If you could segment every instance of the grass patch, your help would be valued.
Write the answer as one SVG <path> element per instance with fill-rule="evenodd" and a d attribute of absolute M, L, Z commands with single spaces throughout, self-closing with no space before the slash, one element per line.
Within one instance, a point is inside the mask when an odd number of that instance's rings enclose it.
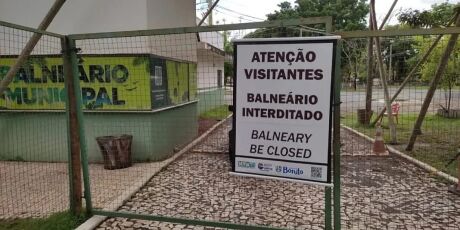
<path fill-rule="evenodd" d="M 228 105 L 222 105 L 215 108 L 204 112 L 200 114 L 200 118 L 203 119 L 209 119 L 222 120 L 229 116 L 231 113 L 232 112 L 228 111 Z"/>
<path fill-rule="evenodd" d="M 435 115 L 427 115 L 422 126 L 422 135 L 418 136 L 414 148 L 411 152 L 405 151 L 414 124 L 418 114 L 399 114 L 399 124 L 397 124 L 397 138 L 398 144 L 392 146 L 397 149 L 450 175 L 457 177 L 457 161 L 446 167 L 445 165 L 457 155 L 457 148 L 460 148 L 459 138 L 460 134 L 460 119 L 451 119 L 442 117 Z M 356 114 L 348 114 L 341 118 L 341 123 L 369 136 L 374 138 L 375 132 L 375 128 L 366 125 L 358 124 Z M 388 119 L 384 118 L 383 122 L 384 136 L 385 143 L 389 143 L 390 139 L 390 132 L 388 126 Z"/>
<path fill-rule="evenodd" d="M 54 214 L 47 218 L 33 218 L 10 220 L 4 221 L 0 221 L 0 230 L 25 230 L 23 229 L 32 230 L 68 230 L 77 228 L 81 224 L 87 219 L 83 216 L 76 217 L 72 215 L 68 212 L 58 213 Z"/>

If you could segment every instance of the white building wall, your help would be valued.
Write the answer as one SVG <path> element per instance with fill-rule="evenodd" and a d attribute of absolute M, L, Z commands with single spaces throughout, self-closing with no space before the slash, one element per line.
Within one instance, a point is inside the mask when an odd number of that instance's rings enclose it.
<path fill-rule="evenodd" d="M 87 33 L 96 32 L 120 31 L 129 30 L 138 30 L 147 28 L 147 0 L 67 0 L 48 29 L 48 31 L 63 34 Z M 36 28 L 42 20 L 55 0 L 0 0 L 0 20 L 22 25 Z M 169 0 L 154 0 L 160 4 L 168 4 Z"/>
<path fill-rule="evenodd" d="M 199 33 L 200 39 L 201 44 L 199 46 L 200 48 L 197 53 L 198 57 L 197 72 L 198 70 L 198 88 L 199 92 L 205 92 L 210 90 L 214 90 L 218 85 L 218 79 L 217 75 L 218 69 L 222 71 L 221 85 L 224 86 L 224 56 L 221 56 L 205 48 L 204 42 L 211 45 L 224 51 L 224 43 L 223 34 L 220 32 L 211 32 L 207 32 Z M 197 17 L 196 21 L 197 25 L 201 19 Z M 208 25 L 205 21 L 202 25 L 203 27 Z"/>
<path fill-rule="evenodd" d="M 214 54 L 209 51 L 199 50 L 198 53 L 198 63 L 197 67 L 198 75 L 198 88 L 199 92 L 207 91 L 208 90 L 214 89 L 219 86 L 217 74 L 218 70 L 222 70 L 221 86 L 225 85 L 224 84 L 224 57 L 216 54 Z"/>
<path fill-rule="evenodd" d="M 138 30 L 192 26 L 196 26 L 195 1 L 191 0 L 68 0 L 49 27 L 48 31 L 65 34 Z M 197 62 L 198 76 L 198 88 L 217 87 L 217 70 L 224 70 L 224 58 L 212 52 L 204 50 L 197 51 L 197 38 L 195 33 L 190 34 L 160 35 L 159 36 L 103 39 L 77 41 L 77 45 L 84 54 L 145 53 L 152 53 L 156 55 Z M 0 20 L 36 28 L 55 0 L 0 0 Z M 0 27 L 0 35 L 4 35 L 0 42 L 0 55 L 18 55 L 32 33 Z M 59 39 L 44 36 L 32 54 L 59 54 L 61 50 Z M 200 33 L 201 42 L 208 43 L 223 50 L 223 35 L 218 32 Z"/>
<path fill-rule="evenodd" d="M 195 26 L 196 10 L 196 0 L 147 0 L 147 22 L 148 28 L 161 28 L 184 27 Z M 133 0 L 127 0 L 130 2 Z"/>
<path fill-rule="evenodd" d="M 192 0 L 163 0 L 159 1 L 155 0 L 147 1 L 147 22 L 148 28 L 162 28 L 185 27 L 190 27 L 195 26 L 196 10 L 196 1 Z M 155 36 L 149 37 L 149 44 L 150 48 L 149 52 L 162 56 L 165 56 L 188 61 L 197 62 L 197 55 L 196 51 L 197 47 L 197 40 L 196 35 L 192 33 L 193 34 L 180 34 Z"/>
<path fill-rule="evenodd" d="M 215 31 L 211 32 L 207 32 L 199 33 L 200 35 L 200 41 L 203 42 L 210 44 L 222 50 L 224 49 L 224 43 L 223 34 L 220 32 Z M 202 25 L 202 26 L 206 26 L 208 25 L 205 21 Z M 197 24 L 198 24 L 200 20 L 198 17 L 196 20 Z"/>
<path fill-rule="evenodd" d="M 48 31 L 64 34 L 122 31 L 191 26 L 195 26 L 195 0 L 72 0 L 66 2 L 49 27 Z M 182 34 L 178 35 L 166 35 L 156 36 L 89 40 L 77 41 L 77 45 L 86 54 L 96 53 L 101 54 L 128 53 L 153 53 L 158 55 L 196 62 L 196 44 L 197 40 L 195 34 Z M 0 0 L 0 20 L 36 28 L 55 0 Z M 7 29 L 3 27 L 0 31 L 9 39 L 0 39 L 0 55 L 10 54 L 17 55 L 33 33 Z M 32 54 L 58 54 L 60 50 L 60 40 L 44 36 Z M 17 39 L 15 33 L 20 33 L 21 39 Z"/>

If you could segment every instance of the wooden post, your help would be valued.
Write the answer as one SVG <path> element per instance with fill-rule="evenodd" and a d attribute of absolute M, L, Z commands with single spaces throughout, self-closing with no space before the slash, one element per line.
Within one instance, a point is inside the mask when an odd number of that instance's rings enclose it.
<path fill-rule="evenodd" d="M 207 17 L 211 14 L 212 10 L 213 10 L 220 0 L 215 0 L 215 2 L 209 7 L 208 8 L 207 12 L 205 13 L 203 17 L 200 21 L 197 26 L 201 26 Z"/>
<path fill-rule="evenodd" d="M 71 211 L 75 215 L 81 214 L 82 210 L 82 180 L 80 151 L 81 151 L 80 145 L 79 124 L 76 112 L 76 108 L 77 106 L 73 81 L 74 76 L 72 70 L 70 58 L 70 54 L 69 41 L 67 37 L 63 39 L 63 64 L 65 81 L 65 85 L 67 96 L 67 102 L 66 107 L 68 118 L 67 117 L 68 125 L 68 134 L 70 149 L 69 165 L 70 167 L 69 173 L 70 177 L 70 197 Z"/>
<path fill-rule="evenodd" d="M 421 134 L 421 126 L 425 117 L 430 104 L 437 87 L 442 77 L 448 62 L 450 56 L 455 47 L 458 38 L 458 34 L 452 34 L 445 49 L 438 65 L 436 71 L 432 80 L 426 96 L 421 108 L 419 115 L 414 125 L 410 139 L 408 144 L 406 148 L 407 151 L 412 151 L 415 142 L 418 135 Z M 460 7 L 456 8 L 455 24 L 456 28 L 460 26 Z"/>
<path fill-rule="evenodd" d="M 10 68 L 5 77 L 1 80 L 0 85 L 0 97 L 4 92 L 13 79 L 17 72 L 27 59 L 40 39 L 42 34 L 38 33 L 34 33 L 25 46 L 18 57 L 14 65 Z M 45 31 L 56 15 L 66 0 L 56 0 L 50 9 L 45 17 L 40 24 L 37 29 L 40 30 Z"/>
<path fill-rule="evenodd" d="M 431 53 L 437 45 L 443 36 L 443 34 L 439 35 L 438 35 L 432 44 L 429 48 L 425 53 L 423 57 L 418 61 L 409 73 L 401 84 L 400 86 L 391 99 L 391 103 L 394 101 L 401 92 L 412 77 L 416 74 L 418 69 L 428 58 Z M 379 113 L 371 125 L 374 126 L 383 115 L 387 108 L 383 108 Z M 453 18 L 447 23 L 447 26 L 451 26 L 455 21 L 456 16 L 457 12 L 454 12 Z"/>
<path fill-rule="evenodd" d="M 367 56 L 368 54 L 367 65 L 368 68 L 367 71 L 366 94 L 366 103 L 365 107 L 366 115 L 367 116 L 370 116 L 370 115 L 372 108 L 372 95 L 373 83 L 374 65 L 373 44 L 373 38 L 368 38 L 368 51 Z M 372 16 L 370 14 L 369 17 L 369 30 L 373 30 Z M 366 116 L 366 120 L 367 121 L 368 120 Z M 373 3 L 372 1 L 371 4 Z"/>
<path fill-rule="evenodd" d="M 376 55 L 378 62 L 377 62 L 379 70 L 380 78 L 381 79 L 384 93 L 384 97 L 387 110 L 387 111 L 391 111 L 391 107 L 390 99 L 389 95 L 385 69 L 383 65 L 383 62 L 382 57 L 379 52 L 381 51 L 380 41 L 379 37 L 374 37 L 375 44 L 376 48 Z M 390 112 L 388 115 L 390 134 L 391 139 L 390 143 L 394 144 L 397 143 L 396 134 L 396 129 L 392 113 Z M 377 28 L 375 11 L 375 7 L 371 4 L 371 11 L 373 26 L 375 28 Z"/>
<path fill-rule="evenodd" d="M 394 0 L 394 1 L 386 15 L 383 20 L 379 28 L 377 29 L 382 30 L 387 21 L 391 14 L 398 1 L 399 0 Z M 373 6 L 375 10 L 375 3 Z"/>
<path fill-rule="evenodd" d="M 368 54 L 367 64 L 368 68 L 367 71 L 366 94 L 366 103 L 365 108 L 366 114 L 366 122 L 371 119 L 370 118 L 372 109 L 372 94 L 373 84 L 374 66 L 373 43 L 373 39 L 369 37 L 368 42 Z M 392 5 L 386 15 L 379 28 L 379 30 L 382 30 L 393 10 L 398 0 L 394 0 L 393 4 Z M 370 14 L 369 17 L 369 30 L 373 30 L 377 29 L 373 26 L 373 21 L 372 14 Z M 376 7 L 375 6 L 375 1 L 371 1 L 370 4 L 371 10 Z M 372 126 L 376 125 L 372 122 Z M 368 120 L 367 116 L 369 116 Z"/>
<path fill-rule="evenodd" d="M 400 86 L 391 99 L 391 103 L 393 102 L 402 91 L 403 89 L 412 77 L 416 74 L 418 69 L 428 58 L 431 53 L 437 45 L 441 39 L 443 35 L 439 35 L 424 55 L 415 65 L 401 84 Z M 383 108 L 379 113 L 371 125 L 374 126 L 380 119 L 383 115 L 387 108 Z"/>

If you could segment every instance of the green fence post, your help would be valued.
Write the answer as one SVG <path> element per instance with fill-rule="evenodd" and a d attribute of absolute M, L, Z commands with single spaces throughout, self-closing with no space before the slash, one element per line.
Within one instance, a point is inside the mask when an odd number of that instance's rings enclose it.
<path fill-rule="evenodd" d="M 73 76 L 73 85 L 75 94 L 76 102 L 76 111 L 78 122 L 78 129 L 80 138 L 81 156 L 82 171 L 83 175 L 84 189 L 84 195 L 86 207 L 86 215 L 92 215 L 92 206 L 90 185 L 88 164 L 87 151 L 87 146 L 84 125 L 84 120 L 82 106 L 82 100 L 80 83 L 78 75 L 80 76 L 78 68 L 77 48 L 76 47 L 75 40 L 69 38 L 67 42 L 68 42 L 69 46 L 70 58 Z"/>
<path fill-rule="evenodd" d="M 69 207 L 70 211 L 73 215 L 77 214 L 75 206 L 76 206 L 75 193 L 75 187 L 73 186 L 74 182 L 73 175 L 74 177 L 73 171 L 75 170 L 73 166 L 72 157 L 72 137 L 70 123 L 70 108 L 68 83 L 69 75 L 68 73 L 70 68 L 70 56 L 68 50 L 68 43 L 66 42 L 66 38 L 61 38 L 61 44 L 63 64 L 64 72 L 67 72 L 64 74 L 65 80 L 65 85 L 64 83 L 65 91 L 67 96 L 65 101 L 66 105 L 65 109 L 66 113 L 66 125 L 67 131 L 68 153 L 68 165 L 69 187 Z"/>
<path fill-rule="evenodd" d="M 341 57 L 342 41 L 338 39 L 336 47 L 335 68 L 334 98 L 333 117 L 333 185 L 334 183 L 333 191 L 334 219 L 334 230 L 341 230 L 341 186 L 340 175 L 341 177 L 340 166 L 341 159 L 340 152 L 340 94 L 342 78 L 341 77 Z"/>
<path fill-rule="evenodd" d="M 332 230 L 332 208 L 331 210 L 332 204 L 331 200 L 332 198 L 332 194 L 331 187 L 325 187 L 325 229 L 328 230 Z"/>

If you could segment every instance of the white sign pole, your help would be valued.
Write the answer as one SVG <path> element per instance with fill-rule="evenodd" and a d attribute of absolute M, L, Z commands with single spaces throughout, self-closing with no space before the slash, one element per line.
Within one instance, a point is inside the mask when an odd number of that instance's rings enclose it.
<path fill-rule="evenodd" d="M 234 119 L 235 139 L 233 166 L 235 174 L 250 176 L 287 179 L 331 186 L 331 137 L 332 117 L 331 110 L 333 93 L 335 49 L 339 36 L 328 37 L 300 38 L 268 39 L 244 39 L 235 41 L 234 54 L 235 65 L 234 100 Z"/>

